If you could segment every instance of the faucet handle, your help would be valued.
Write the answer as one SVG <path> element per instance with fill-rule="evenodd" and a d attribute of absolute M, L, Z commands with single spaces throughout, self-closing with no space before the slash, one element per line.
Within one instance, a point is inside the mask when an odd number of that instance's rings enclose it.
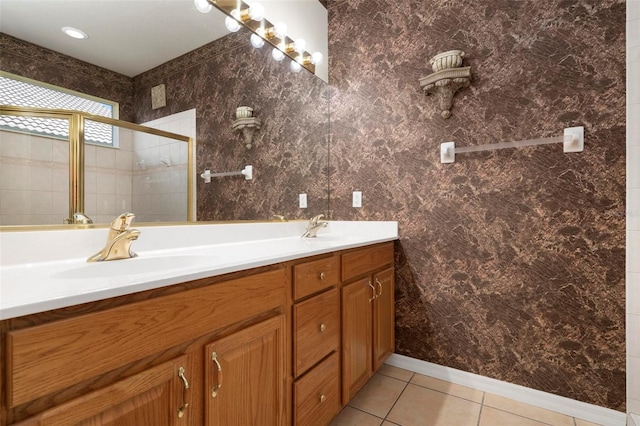
<path fill-rule="evenodd" d="M 128 212 L 120 215 L 113 220 L 111 224 L 111 229 L 118 232 L 123 232 L 127 230 L 130 226 L 132 222 L 135 217 L 135 213 Z"/>
<path fill-rule="evenodd" d="M 319 220 L 324 217 L 324 214 L 320 214 L 313 217 L 309 220 L 310 225 L 314 226 L 317 225 Z"/>

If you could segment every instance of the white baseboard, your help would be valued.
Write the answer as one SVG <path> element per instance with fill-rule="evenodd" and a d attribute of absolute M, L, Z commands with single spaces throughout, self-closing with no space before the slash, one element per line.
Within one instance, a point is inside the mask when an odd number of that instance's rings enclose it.
<path fill-rule="evenodd" d="M 539 407 L 582 419 L 605 426 L 625 426 L 627 417 L 625 413 L 541 391 L 463 371 L 396 354 L 392 354 L 387 360 L 386 364 L 415 372 L 421 374 L 505 397 Z M 640 426 L 640 422 L 636 425 L 631 426 Z"/>
<path fill-rule="evenodd" d="M 640 416 L 639 414 L 629 413 L 628 417 L 627 426 L 640 426 Z"/>

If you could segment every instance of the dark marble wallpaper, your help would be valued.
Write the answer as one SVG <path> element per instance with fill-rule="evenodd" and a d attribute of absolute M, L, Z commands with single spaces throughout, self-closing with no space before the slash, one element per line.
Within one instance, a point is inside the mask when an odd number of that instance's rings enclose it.
<path fill-rule="evenodd" d="M 142 122 L 196 107 L 197 123 L 197 175 L 206 169 L 216 172 L 239 171 L 246 165 L 253 165 L 255 179 L 247 182 L 241 177 L 214 178 L 209 185 L 197 178 L 197 220 L 264 220 L 276 215 L 284 215 L 288 218 L 307 218 L 316 214 L 328 212 L 328 92 L 326 83 L 304 70 L 296 74 L 289 71 L 289 59 L 276 63 L 271 57 L 271 48 L 254 49 L 248 42 L 250 32 L 242 30 L 147 72 L 135 78 L 136 121 Z M 254 107 L 254 115 L 262 120 L 262 127 L 254 135 L 254 143 L 251 149 L 246 148 L 240 133 L 232 129 L 236 108 L 243 105 Z M 156 110 L 151 109 L 150 90 L 156 84 L 166 84 L 167 107 Z M 308 209 L 298 209 L 298 193 L 307 193 Z"/>
<path fill-rule="evenodd" d="M 118 102 L 120 107 L 120 119 L 127 121 L 132 121 L 134 116 L 133 105 L 133 81 L 128 77 L 27 42 L 0 32 L 0 69 L 7 72 L 83 93 Z"/>
<path fill-rule="evenodd" d="M 625 263 L 625 2 L 620 0 L 430 0 L 347 0 L 329 2 L 331 110 L 331 217 L 337 219 L 399 220 L 401 239 L 397 246 L 397 353 L 622 411 L 625 407 Z M 467 52 L 463 65 L 472 67 L 473 83 L 455 96 L 451 119 L 441 119 L 435 99 L 423 95 L 418 80 L 432 72 L 427 61 L 436 54 L 453 48 Z M 449 141 L 464 146 L 562 135 L 564 127 L 585 125 L 585 152 L 564 155 L 561 144 L 459 155 L 454 165 L 439 163 L 439 143 Z M 363 190 L 363 209 L 350 208 L 352 190 Z"/>

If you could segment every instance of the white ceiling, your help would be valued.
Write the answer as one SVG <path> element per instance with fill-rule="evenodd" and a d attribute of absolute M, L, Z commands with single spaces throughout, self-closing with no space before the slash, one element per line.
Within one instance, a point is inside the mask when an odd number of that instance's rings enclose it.
<path fill-rule="evenodd" d="M 4 33 L 110 70 L 132 77 L 228 34 L 224 24 L 224 15 L 214 8 L 207 14 L 202 14 L 195 9 L 193 0 L 0 0 L 0 31 Z M 60 30 L 65 26 L 75 27 L 89 35 L 88 39 L 78 40 L 70 38 Z"/>

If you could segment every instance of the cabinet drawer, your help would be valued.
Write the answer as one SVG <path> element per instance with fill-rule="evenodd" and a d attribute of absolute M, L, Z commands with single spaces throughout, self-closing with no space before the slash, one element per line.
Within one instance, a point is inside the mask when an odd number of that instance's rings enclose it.
<path fill-rule="evenodd" d="M 293 306 L 294 342 L 294 376 L 297 377 L 331 352 L 338 349 L 340 340 L 340 318 L 338 289 L 335 288 L 298 304 Z"/>
<path fill-rule="evenodd" d="M 342 280 L 346 281 L 393 263 L 393 243 L 388 243 L 346 253 L 342 255 Z"/>
<path fill-rule="evenodd" d="M 339 257 L 333 256 L 331 257 L 317 260 L 295 265 L 293 269 L 294 281 L 294 299 L 299 299 L 339 283 Z"/>
<path fill-rule="evenodd" d="M 340 391 L 339 378 L 340 374 L 338 353 L 334 353 L 302 378 L 294 383 L 294 413 L 296 426 L 317 425 L 327 425 L 338 413 L 341 408 L 340 401 Z"/>

